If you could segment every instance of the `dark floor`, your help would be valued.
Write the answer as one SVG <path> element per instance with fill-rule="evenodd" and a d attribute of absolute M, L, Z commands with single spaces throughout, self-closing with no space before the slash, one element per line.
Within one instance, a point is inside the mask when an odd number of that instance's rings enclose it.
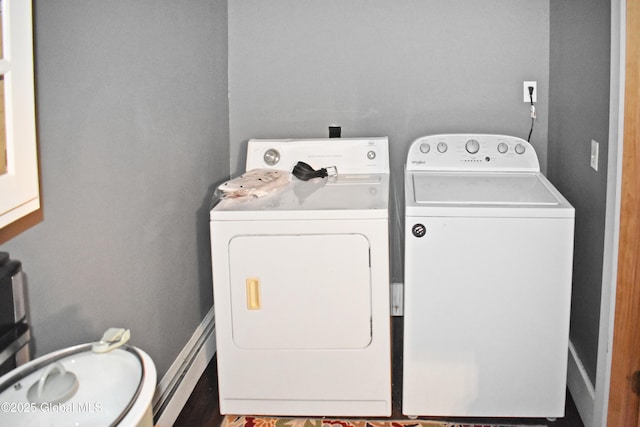
<path fill-rule="evenodd" d="M 200 379 L 173 427 L 219 427 L 223 419 L 219 412 L 217 388 L 217 372 L 216 365 L 217 359 L 214 357 Z M 484 423 L 493 424 L 521 424 L 546 425 L 550 427 L 584 427 L 570 394 L 567 392 L 565 416 L 552 422 L 543 418 L 520 418 L 516 419 L 506 418 L 464 418 L 449 418 L 445 420 L 452 421 L 474 423 L 480 424 Z M 392 403 L 393 407 L 391 419 L 407 419 L 401 414 L 402 366 L 402 333 L 403 325 L 401 317 L 393 317 L 393 344 Z"/>

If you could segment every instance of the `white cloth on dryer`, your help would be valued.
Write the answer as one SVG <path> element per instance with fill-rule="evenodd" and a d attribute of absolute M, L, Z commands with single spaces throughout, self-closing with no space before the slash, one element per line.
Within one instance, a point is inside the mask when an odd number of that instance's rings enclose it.
<path fill-rule="evenodd" d="M 218 186 L 218 193 L 221 198 L 258 198 L 269 194 L 287 185 L 291 179 L 291 173 L 287 171 L 274 169 L 268 169 L 255 169 L 248 171 L 237 177 L 229 180 Z"/>

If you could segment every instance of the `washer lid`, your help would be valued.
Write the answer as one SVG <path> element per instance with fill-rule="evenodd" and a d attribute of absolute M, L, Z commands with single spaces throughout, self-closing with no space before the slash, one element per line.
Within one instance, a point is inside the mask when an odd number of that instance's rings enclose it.
<path fill-rule="evenodd" d="M 562 202 L 551 192 L 539 173 L 417 173 L 411 175 L 415 203 L 419 205 L 449 204 L 460 205 L 482 205 L 555 206 Z"/>

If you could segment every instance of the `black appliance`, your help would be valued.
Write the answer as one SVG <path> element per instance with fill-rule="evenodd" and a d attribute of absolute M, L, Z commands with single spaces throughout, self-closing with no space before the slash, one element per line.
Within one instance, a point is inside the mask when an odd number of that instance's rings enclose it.
<path fill-rule="evenodd" d="M 5 252 L 0 252 L 0 376 L 25 363 L 30 360 L 30 353 L 29 349 L 30 333 L 26 313 L 26 299 L 23 274 L 20 261 L 10 259 L 9 254 Z"/>

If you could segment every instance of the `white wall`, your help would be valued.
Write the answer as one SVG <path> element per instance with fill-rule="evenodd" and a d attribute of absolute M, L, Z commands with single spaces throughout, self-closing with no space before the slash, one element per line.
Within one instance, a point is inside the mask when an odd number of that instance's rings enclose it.
<path fill-rule="evenodd" d="M 22 263 L 27 276 L 33 341 L 36 356 L 71 345 L 97 340 L 108 326 L 131 327 L 131 343 L 150 353 L 161 377 L 212 305 L 211 264 L 209 252 L 208 211 L 212 185 L 228 177 L 227 23 L 227 1 L 189 0 L 146 0 L 134 1 L 61 0 L 57 1 L 34 1 L 38 136 L 41 168 L 44 221 L 0 247 Z"/>

